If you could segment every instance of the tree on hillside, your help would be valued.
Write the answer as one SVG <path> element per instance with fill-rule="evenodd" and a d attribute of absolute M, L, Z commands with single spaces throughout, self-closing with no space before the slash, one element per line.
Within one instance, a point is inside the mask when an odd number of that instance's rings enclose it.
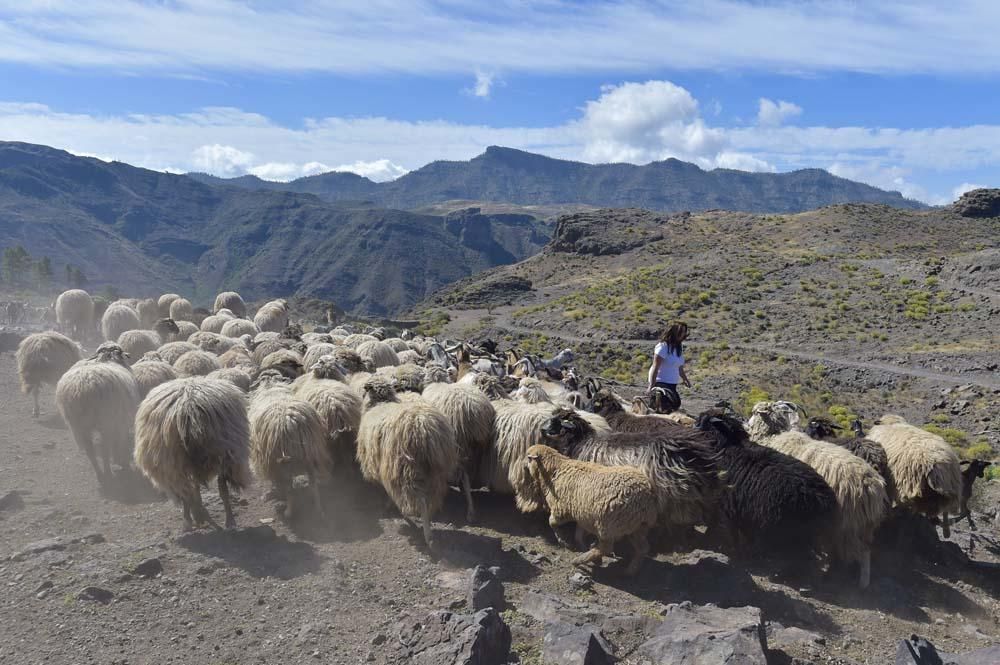
<path fill-rule="evenodd" d="M 29 273 L 32 263 L 30 255 L 22 246 L 18 246 L 6 248 L 3 253 L 2 264 L 2 271 L 4 280 L 8 285 L 16 287 L 24 284 L 29 276 Z"/>
<path fill-rule="evenodd" d="M 66 285 L 72 288 L 84 288 L 87 282 L 87 278 L 79 267 L 69 264 L 65 264 L 66 281 Z"/>
<path fill-rule="evenodd" d="M 51 261 L 48 256 L 44 256 L 33 264 L 35 278 L 38 288 L 43 290 L 50 285 L 54 274 L 52 268 Z"/>

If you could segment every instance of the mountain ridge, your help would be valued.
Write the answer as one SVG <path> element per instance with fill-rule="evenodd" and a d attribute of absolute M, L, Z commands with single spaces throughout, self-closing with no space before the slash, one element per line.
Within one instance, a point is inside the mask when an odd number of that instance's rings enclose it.
<path fill-rule="evenodd" d="M 779 173 L 758 173 L 720 168 L 709 170 L 674 158 L 637 165 L 625 163 L 591 164 L 555 158 L 511 148 L 490 145 L 483 153 L 467 161 L 436 160 L 391 181 L 378 183 L 353 173 L 333 172 L 304 177 L 284 183 L 242 177 L 229 180 L 197 173 L 193 176 L 214 184 L 315 194 L 326 200 L 367 199 L 387 207 L 411 209 L 454 199 L 507 202 L 523 205 L 580 204 L 602 207 L 636 207 L 666 212 L 699 211 L 714 209 L 768 213 L 794 213 L 838 203 L 880 203 L 908 209 L 926 208 L 925 204 L 904 198 L 899 192 L 891 192 L 836 176 L 822 169 L 811 168 Z"/>

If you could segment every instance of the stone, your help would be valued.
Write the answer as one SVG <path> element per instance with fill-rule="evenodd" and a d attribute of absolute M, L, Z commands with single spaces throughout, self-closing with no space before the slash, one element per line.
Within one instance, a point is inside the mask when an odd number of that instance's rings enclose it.
<path fill-rule="evenodd" d="M 569 578 L 569 584 L 574 590 L 581 591 L 591 590 L 593 583 L 593 578 L 578 571 L 572 574 Z"/>
<path fill-rule="evenodd" d="M 78 600 L 97 602 L 101 604 L 109 604 L 115 595 L 112 591 L 96 586 L 87 586 L 80 590 L 77 595 Z"/>
<path fill-rule="evenodd" d="M 488 608 L 471 615 L 462 615 L 444 611 L 432 612 L 419 621 L 405 620 L 396 626 L 397 640 L 387 642 L 395 649 L 394 658 L 416 665 L 505 665 L 509 660 L 511 641 L 510 629 L 494 609 Z"/>
<path fill-rule="evenodd" d="M 66 549 L 66 544 L 64 539 L 60 537 L 57 537 L 34 542 L 28 545 L 23 549 L 11 557 L 11 561 L 21 561 L 25 559 L 45 552 L 54 551 L 61 551 Z"/>
<path fill-rule="evenodd" d="M 996 645 L 985 648 L 961 654 L 951 655 L 947 657 L 947 662 L 957 665 L 995 665 L 1000 662 L 1000 645 Z"/>
<path fill-rule="evenodd" d="M 598 627 L 590 624 L 578 625 L 561 622 L 547 623 L 543 639 L 542 656 L 543 663 L 555 665 L 612 665 L 615 661 L 611 645 L 606 641 Z"/>
<path fill-rule="evenodd" d="M 494 608 L 498 612 L 503 612 L 506 608 L 505 593 L 503 585 L 492 570 L 482 565 L 477 565 L 472 572 L 468 596 L 468 606 L 473 611 L 478 611 L 490 607 Z"/>
<path fill-rule="evenodd" d="M 143 560 L 133 568 L 131 572 L 136 576 L 147 579 L 152 579 L 163 573 L 163 565 L 159 558 L 154 557 Z"/>
<path fill-rule="evenodd" d="M 0 497 L 0 511 L 9 510 L 19 510 L 24 508 L 24 502 L 19 491 L 10 491 Z"/>
<path fill-rule="evenodd" d="M 74 542 L 77 542 L 85 544 L 98 544 L 105 543 L 106 539 L 104 535 L 99 533 L 89 533 L 75 539 Z"/>
<path fill-rule="evenodd" d="M 769 622 L 766 627 L 767 643 L 770 648 L 779 648 L 794 645 L 825 645 L 826 639 L 820 634 L 795 627 L 785 627 L 781 624 L 776 622 Z"/>
<path fill-rule="evenodd" d="M 654 629 L 652 637 L 637 648 L 636 655 L 657 664 L 697 662 L 712 663 L 726 663 L 730 665 L 766 665 L 767 642 L 760 609 L 755 607 L 740 607 L 724 609 L 711 605 L 686 607 L 676 606 L 669 607 L 662 623 Z"/>

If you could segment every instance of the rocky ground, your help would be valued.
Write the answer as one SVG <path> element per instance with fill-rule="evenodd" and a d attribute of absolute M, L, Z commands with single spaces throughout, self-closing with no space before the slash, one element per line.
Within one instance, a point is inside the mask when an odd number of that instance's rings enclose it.
<path fill-rule="evenodd" d="M 1000 482 L 981 483 L 977 496 L 979 532 L 959 524 L 952 544 L 942 545 L 928 528 L 897 532 L 875 552 L 871 589 L 855 590 L 850 574 L 811 568 L 791 578 L 776 561 L 733 562 L 698 537 L 689 545 L 648 560 L 636 579 L 625 578 L 614 560 L 591 575 L 580 575 L 568 562 L 576 554 L 559 548 L 542 518 L 519 515 L 507 497 L 476 493 L 481 518 L 476 526 L 465 525 L 463 503 L 456 492 L 434 526 L 441 553 L 435 559 L 423 551 L 420 537 L 395 517 L 383 515 L 379 493 L 343 477 L 329 493 L 329 518 L 291 528 L 275 521 L 263 487 L 255 486 L 239 499 L 236 530 L 182 532 L 180 510 L 134 480 L 109 496 L 101 496 L 91 469 L 55 411 L 50 389 L 43 394 L 43 417 L 31 419 L 29 400 L 18 392 L 13 357 L 0 355 L 0 577 L 6 591 L 0 599 L 0 663 L 185 663 L 210 665 L 262 663 L 447 663 L 468 650 L 502 651 L 509 628 L 511 653 L 504 661 L 569 663 L 584 650 L 599 663 L 602 649 L 613 652 L 622 663 L 677 662 L 679 651 L 697 644 L 764 657 L 758 631 L 766 634 L 769 663 L 890 663 L 898 640 L 917 632 L 951 654 L 978 649 L 1000 642 L 1000 535 L 991 523 L 1000 498 Z M 469 594 L 473 567 L 489 567 L 503 588 L 504 611 L 475 613 L 482 603 L 500 604 L 490 572 L 480 570 L 476 594 Z M 222 509 L 213 491 L 204 492 L 209 509 L 219 518 Z M 975 541 L 973 564 L 964 560 L 970 539 Z"/>

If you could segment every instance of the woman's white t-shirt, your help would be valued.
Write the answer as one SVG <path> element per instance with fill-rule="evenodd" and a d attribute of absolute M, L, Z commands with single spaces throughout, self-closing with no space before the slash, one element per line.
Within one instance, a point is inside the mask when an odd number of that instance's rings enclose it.
<path fill-rule="evenodd" d="M 655 379 L 655 383 L 680 384 L 680 369 L 685 363 L 683 357 L 675 352 L 669 350 L 666 343 L 660 342 L 655 346 L 654 355 L 661 357 L 661 362 Z"/>

